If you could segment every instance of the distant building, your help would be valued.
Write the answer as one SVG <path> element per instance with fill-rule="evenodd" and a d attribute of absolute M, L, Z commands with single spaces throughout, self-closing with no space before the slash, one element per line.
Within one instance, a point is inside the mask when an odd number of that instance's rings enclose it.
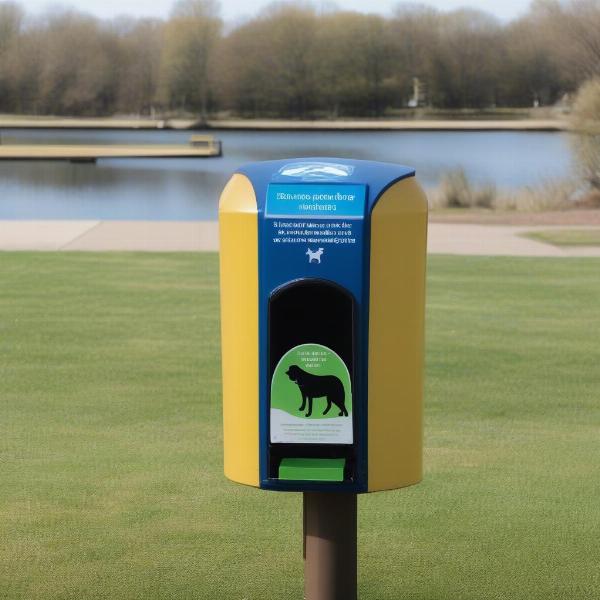
<path fill-rule="evenodd" d="M 427 88 L 425 83 L 421 81 L 418 77 L 413 77 L 413 93 L 408 103 L 408 107 L 413 108 L 424 107 L 427 103 Z"/>

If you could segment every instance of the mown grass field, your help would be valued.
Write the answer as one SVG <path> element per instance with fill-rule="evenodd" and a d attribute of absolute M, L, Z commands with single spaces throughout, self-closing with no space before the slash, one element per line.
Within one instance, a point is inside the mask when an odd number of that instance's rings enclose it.
<path fill-rule="evenodd" d="M 0 256 L 0 599 L 143 599 L 274 600 L 302 598 L 301 496 L 269 493 L 230 484 L 222 477 L 217 260 L 214 254 L 85 254 L 17 253 Z M 410 489 L 360 497 L 359 573 L 361 600 L 598 599 L 600 581 L 600 260 L 432 257 L 429 266 L 425 481 Z"/>

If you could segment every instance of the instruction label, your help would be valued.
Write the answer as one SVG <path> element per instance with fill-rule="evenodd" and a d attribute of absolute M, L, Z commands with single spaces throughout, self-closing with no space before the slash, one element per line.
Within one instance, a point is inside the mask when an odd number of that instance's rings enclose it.
<path fill-rule="evenodd" d="M 268 188 L 266 210 L 267 216 L 290 216 L 309 215 L 313 217 L 360 217 L 364 216 L 366 193 L 366 186 L 357 184 L 285 184 L 271 183 Z"/>
<path fill-rule="evenodd" d="M 278 220 L 272 220 L 273 234 L 273 243 L 278 244 L 320 244 L 351 245 L 356 244 L 356 234 L 353 226 L 353 222 L 344 220 L 332 222 L 319 220 L 315 222 L 292 221 Z"/>
<path fill-rule="evenodd" d="M 272 443 L 323 444 L 353 444 L 352 407 L 352 394 L 350 374 L 346 365 L 339 355 L 329 348 L 319 344 L 303 344 L 289 350 L 280 360 L 274 371 L 271 386 L 270 439 Z"/>

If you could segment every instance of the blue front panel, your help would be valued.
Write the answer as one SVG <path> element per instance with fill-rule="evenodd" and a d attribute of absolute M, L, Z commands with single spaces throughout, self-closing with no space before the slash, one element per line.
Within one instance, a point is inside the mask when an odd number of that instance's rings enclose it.
<path fill-rule="evenodd" d="M 312 184 L 270 184 L 267 190 L 266 210 L 259 222 L 259 235 L 261 270 L 261 287 L 266 296 L 281 285 L 300 278 L 313 277 L 334 281 L 350 290 L 357 300 L 361 300 L 364 262 L 364 218 L 366 185 L 329 184 L 316 186 Z M 326 200 L 318 202 L 313 198 L 323 198 L 350 197 L 354 200 Z M 281 195 L 298 196 L 301 200 L 283 200 L 276 198 Z"/>
<path fill-rule="evenodd" d="M 268 334 L 268 301 L 272 293 L 282 286 L 299 279 L 314 279 L 334 282 L 349 292 L 354 299 L 356 318 L 351 324 L 357 347 L 362 345 L 361 329 L 365 327 L 363 306 L 365 293 L 364 286 L 366 235 L 365 227 L 366 185 L 336 183 L 316 184 L 281 184 L 273 183 L 268 186 L 264 213 L 259 225 L 260 297 L 260 313 L 261 334 Z M 267 343 L 261 345 L 261 382 L 264 386 L 261 392 L 261 486 L 273 489 L 318 489 L 331 488 L 358 491 L 366 488 L 366 456 L 359 455 L 357 461 L 357 478 L 352 482 L 330 484 L 282 481 L 269 475 L 267 468 L 268 457 L 266 453 L 270 424 L 269 386 L 270 382 L 269 347 Z M 361 367 L 355 356 L 354 381 L 354 410 L 352 416 L 356 433 L 356 449 L 366 435 L 366 412 L 360 404 L 364 394 L 360 391 Z M 318 316 L 319 306 L 314 305 L 314 311 Z"/>
<path fill-rule="evenodd" d="M 240 170 L 251 180 L 256 193 L 258 206 L 259 272 L 259 324 L 260 466 L 261 488 L 295 491 L 327 490 L 362 492 L 367 490 L 367 430 L 368 305 L 369 233 L 370 212 L 380 194 L 392 183 L 413 174 L 412 170 L 400 166 L 335 159 L 300 159 L 296 161 L 277 161 L 249 165 Z M 341 483 L 297 482 L 280 480 L 274 477 L 270 452 L 270 393 L 272 366 L 269 351 L 269 302 L 274 293 L 293 282 L 312 281 L 333 282 L 353 298 L 355 309 L 351 325 L 354 342 L 353 371 L 353 395 L 354 443 L 352 450 L 355 462 L 352 480 Z M 317 315 L 320 307 L 316 301 L 311 308 Z M 288 321 L 292 327 L 294 320 L 293 314 Z"/>

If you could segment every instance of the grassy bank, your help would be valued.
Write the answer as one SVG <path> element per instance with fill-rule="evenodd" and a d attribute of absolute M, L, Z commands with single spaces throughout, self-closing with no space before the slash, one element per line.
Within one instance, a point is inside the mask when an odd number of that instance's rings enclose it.
<path fill-rule="evenodd" d="M 298 494 L 269 493 L 230 484 L 222 476 L 216 256 L 211 254 L 84 254 L 4 253 L 0 297 L 0 405 L 0 597 L 10 599 L 281 599 L 302 597 L 301 498 Z M 600 581 L 599 427 L 598 260 L 461 258 L 434 256 L 429 265 L 425 482 L 411 489 L 360 497 L 360 593 L 363 600 L 431 599 L 596 599 Z"/>
<path fill-rule="evenodd" d="M 537 231 L 527 233 L 524 237 L 563 247 L 583 246 L 586 247 L 596 247 L 600 246 L 600 229 L 575 229 L 573 230 L 559 230 Z"/>

